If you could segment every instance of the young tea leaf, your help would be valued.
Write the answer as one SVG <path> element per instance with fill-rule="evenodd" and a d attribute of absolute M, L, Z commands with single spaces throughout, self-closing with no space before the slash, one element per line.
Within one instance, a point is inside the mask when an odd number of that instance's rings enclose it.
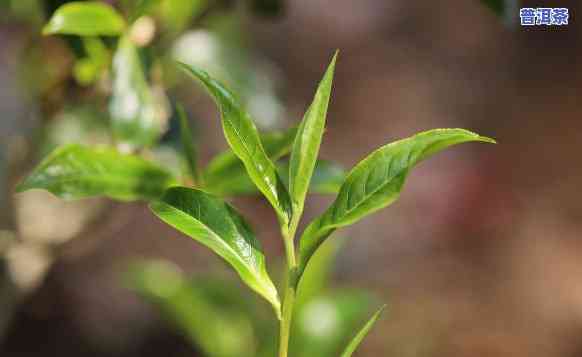
<path fill-rule="evenodd" d="M 329 103 L 336 60 L 337 56 L 337 51 L 319 85 L 315 95 L 313 101 L 307 110 L 299 128 L 293 147 L 290 160 L 289 175 L 289 191 L 291 196 L 294 216 L 298 219 L 302 213 L 305 199 L 310 183 L 316 163 L 325 126 L 328 105 Z"/>
<path fill-rule="evenodd" d="M 189 73 L 200 81 L 215 100 L 220 110 L 223 128 L 226 139 L 233 151 L 243 163 L 251 179 L 275 209 L 280 222 L 281 226 L 287 226 L 291 217 L 291 206 L 289 194 L 277 172 L 274 164 L 268 157 L 262 144 L 257 130 L 249 115 L 241 106 L 234 96 L 227 88 L 203 71 L 182 63 L 183 68 Z"/>
<path fill-rule="evenodd" d="M 337 194 L 346 176 L 346 172 L 342 167 L 337 164 L 327 160 L 317 160 L 315 166 L 312 176 L 309 188 L 309 193 L 316 194 Z M 279 162 L 277 165 L 282 177 L 284 172 L 289 172 L 289 162 Z M 287 185 L 289 183 L 283 182 Z"/>
<path fill-rule="evenodd" d="M 194 180 L 197 181 L 199 178 L 196 146 L 194 142 L 186 114 L 182 106 L 177 104 L 176 108 L 178 116 L 180 120 L 180 137 L 182 149 L 183 156 L 187 166 L 190 177 Z"/>
<path fill-rule="evenodd" d="M 363 327 L 354 337 L 341 355 L 341 357 L 351 357 L 353 353 L 361 343 L 366 336 L 374 325 L 386 307 L 386 304 L 379 309 Z"/>
<path fill-rule="evenodd" d="M 135 156 L 125 155 L 111 149 L 94 149 L 74 144 L 70 144 L 59 148 L 43 160 L 41 164 L 16 188 L 20 192 L 31 189 L 44 189 L 64 199 L 76 199 L 102 195 L 121 200 L 150 200 L 161 196 L 165 189 L 175 182 L 170 173 L 150 162 Z"/>
<path fill-rule="evenodd" d="M 162 133 L 164 125 L 159 108 L 160 104 L 157 100 L 148 83 L 139 56 L 137 49 L 128 36 L 124 36 L 119 41 L 118 47 L 113 59 L 113 77 L 112 94 L 109 107 L 112 123 L 113 132 L 120 141 L 134 147 L 148 146 L 154 143 Z"/>
<path fill-rule="evenodd" d="M 328 209 L 322 215 L 311 222 L 302 235 L 300 243 L 300 264 L 301 272 L 320 244 L 337 228 L 352 224 L 372 213 L 391 204 L 398 198 L 404 183 L 411 169 L 418 163 L 432 155 L 452 145 L 473 141 L 490 142 L 495 141 L 463 129 L 437 129 L 420 133 L 411 137 L 391 143 L 376 150 L 352 169 L 345 180 L 336 199 Z"/>
<path fill-rule="evenodd" d="M 206 246 L 227 261 L 238 273 L 241 278 L 246 284 L 272 304 L 279 317 L 280 311 L 280 304 L 277 291 L 267 273 L 265 259 L 260 244 L 243 218 L 229 205 L 219 198 L 198 190 L 181 187 L 173 187 L 168 189 L 161 199 L 150 204 L 151 210 L 163 221 Z"/>
<path fill-rule="evenodd" d="M 97 1 L 85 2 L 68 2 L 57 9 L 43 29 L 43 34 L 47 35 L 56 34 L 63 34 L 85 36 L 116 36 L 121 34 L 126 28 L 126 24 L 123 18 L 113 7 L 106 3 Z"/>
<path fill-rule="evenodd" d="M 203 174 L 206 189 L 221 196 L 226 196 L 240 194 L 254 194 L 258 192 L 256 187 L 249 178 L 245 168 L 241 160 L 236 156 L 232 150 L 227 150 L 214 158 L 209 164 Z M 286 155 L 290 152 L 293 141 L 297 132 L 297 128 L 292 128 L 287 130 L 265 133 L 260 135 L 261 141 L 267 155 L 273 162 Z M 282 180 L 285 177 L 281 176 Z"/>
<path fill-rule="evenodd" d="M 239 160 L 238 165 L 234 165 L 223 171 L 221 175 L 212 176 L 212 178 L 205 177 L 205 189 L 220 196 L 247 195 L 252 195 L 260 193 L 255 185 L 250 179 Z M 324 160 L 318 160 L 313 175 L 310 185 L 309 192 L 315 194 L 337 194 L 342 183 L 345 177 L 345 171 L 337 165 L 331 162 Z M 288 187 L 288 183 L 285 179 L 289 169 L 289 162 L 281 161 L 276 163 L 277 170 L 285 186 Z"/>

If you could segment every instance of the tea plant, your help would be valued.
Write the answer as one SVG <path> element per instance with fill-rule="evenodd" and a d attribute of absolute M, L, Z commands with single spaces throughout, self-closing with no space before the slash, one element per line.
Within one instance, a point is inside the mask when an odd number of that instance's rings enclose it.
<path fill-rule="evenodd" d="M 281 303 L 276 289 L 266 273 L 264 257 L 256 240 L 242 217 L 227 203 L 200 190 L 177 187 L 168 189 L 160 201 L 152 203 L 151 207 L 155 214 L 167 223 L 205 244 L 232 264 L 243 280 L 254 290 L 272 304 L 280 323 L 279 357 L 288 356 L 289 334 L 298 284 L 309 261 L 318 248 L 336 229 L 353 224 L 368 215 L 391 204 L 398 198 L 409 172 L 415 165 L 434 154 L 452 145 L 470 141 L 493 142 L 493 140 L 462 129 L 438 129 L 425 132 L 384 146 L 373 152 L 350 171 L 343 183 L 335 200 L 325 212 L 311 222 L 303 232 L 299 241 L 299 257 L 296 253 L 295 237 L 304 207 L 304 203 L 319 151 L 325 124 L 337 54 L 332 60 L 300 125 L 292 149 L 288 174 L 289 182 L 287 187 L 265 152 L 253 122 L 230 91 L 203 71 L 190 67 L 185 68 L 203 84 L 216 101 L 220 111 L 225 136 L 233 151 L 243 163 L 251 179 L 272 205 L 279 222 L 287 260 L 287 272 L 285 285 L 282 289 L 283 298 Z M 378 317 L 379 311 L 354 338 L 342 356 L 349 356 Z"/>
<path fill-rule="evenodd" d="M 51 154 L 18 186 L 17 190 L 44 189 L 64 199 L 76 199 L 94 196 L 105 196 L 120 200 L 149 200 L 152 212 L 164 222 L 206 246 L 232 266 L 243 282 L 270 304 L 279 323 L 278 357 L 287 357 L 295 307 L 299 303 L 300 283 L 312 258 L 322 245 L 337 229 L 351 225 L 396 201 L 411 170 L 422 161 L 452 145 L 473 141 L 493 143 L 492 139 L 461 129 L 437 129 L 424 132 L 380 147 L 360 162 L 346 175 L 328 162 L 318 160 L 326 119 L 336 61 L 337 53 L 329 65 L 299 126 L 280 133 L 260 134 L 252 119 L 234 93 L 204 71 L 188 65 L 179 64 L 185 71 L 198 80 L 214 99 L 219 109 L 223 131 L 230 150 L 218 156 L 203 170 L 199 164 L 185 113 L 180 109 L 182 151 L 187 174 L 180 178 L 136 153 L 127 155 L 114 148 L 90 147 L 74 144 L 58 148 Z M 277 289 L 267 272 L 266 259 L 259 241 L 242 215 L 222 197 L 231 195 L 259 191 L 271 205 L 277 218 L 284 247 L 287 267 L 283 286 Z M 119 137 L 138 147 L 152 142 L 159 132 L 154 121 L 148 120 L 150 95 L 142 74 L 129 71 L 127 79 L 114 84 L 110 109 L 118 119 L 113 126 Z M 116 57 L 123 56 L 125 64 L 134 62 L 135 52 L 128 37 L 124 35 L 125 25 L 105 4 L 89 3 L 92 19 L 98 18 L 100 26 L 89 26 L 76 5 L 69 5 L 46 26 L 45 32 L 72 33 L 84 35 L 120 35 Z M 302 233 L 297 235 L 308 192 L 338 193 L 336 199 L 322 214 L 310 222 Z M 346 346 L 342 356 L 351 356 L 383 311 L 381 307 Z M 129 115 L 123 107 L 131 98 L 138 104 Z M 127 88 L 124 83 L 137 83 L 136 88 Z M 278 161 L 286 155 L 290 155 L 288 162 Z"/>

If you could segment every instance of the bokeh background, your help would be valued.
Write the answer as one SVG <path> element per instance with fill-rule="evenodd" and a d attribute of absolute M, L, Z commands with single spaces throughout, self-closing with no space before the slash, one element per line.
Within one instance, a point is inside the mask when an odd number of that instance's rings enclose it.
<path fill-rule="evenodd" d="M 333 272 L 333 285 L 366 290 L 377 303 L 387 302 L 390 307 L 359 350 L 357 356 L 580 356 L 582 352 L 582 167 L 580 163 L 582 118 L 582 28 L 576 21 L 582 7 L 577 1 L 505 1 L 506 11 L 501 15 L 480 1 L 329 0 L 249 1 L 208 1 L 183 11 L 184 23 L 155 16 L 157 51 L 210 69 L 242 92 L 261 129 L 283 128 L 299 121 L 335 48 L 341 50 L 321 156 L 350 167 L 374 149 L 390 141 L 435 127 L 463 127 L 497 139 L 499 145 L 463 145 L 423 163 L 412 175 L 399 202 L 339 234 L 346 238 Z M 99 143 L 107 141 L 102 85 L 75 72 L 74 38 L 42 37 L 39 31 L 60 1 L 2 0 L 0 8 L 0 248 L 2 259 L 0 289 L 0 357 L 42 356 L 205 356 L 204 349 L 196 345 L 159 308 L 132 289 L 126 275 L 131 262 L 156 259 L 184 275 L 219 276 L 241 289 L 231 271 L 209 252 L 161 223 L 140 203 L 122 204 L 103 199 L 63 202 L 42 191 L 14 194 L 14 187 L 49 149 L 62 142 Z M 179 99 L 190 114 L 203 162 L 226 147 L 215 106 L 199 87 L 175 72 L 163 79 L 169 104 Z M 233 200 L 252 222 L 270 258 L 283 256 L 273 213 L 267 203 L 253 196 Z M 522 28 L 518 23 L 519 6 L 569 7 L 571 16 L 569 26 Z M 305 221 L 321 212 L 332 198 L 314 195 L 309 200 Z M 161 145 L 152 155 L 168 162 L 175 160 L 171 145 Z M 175 130 L 171 120 L 164 140 L 170 143 Z"/>

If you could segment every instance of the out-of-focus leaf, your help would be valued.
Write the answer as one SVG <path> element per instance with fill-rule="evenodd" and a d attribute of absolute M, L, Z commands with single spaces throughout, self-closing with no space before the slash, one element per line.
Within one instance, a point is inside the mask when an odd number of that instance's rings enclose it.
<path fill-rule="evenodd" d="M 153 162 L 154 162 L 168 171 L 174 176 L 179 179 L 180 182 L 183 182 L 184 168 L 183 156 L 179 148 L 176 147 L 170 143 L 161 143 L 155 146 L 150 150 L 147 151 L 147 158 Z"/>
<path fill-rule="evenodd" d="M 99 74 L 108 67 L 109 61 L 109 57 L 107 49 L 99 37 L 83 37 L 82 41 L 86 52 L 86 57 L 81 58 L 76 61 L 73 72 L 75 78 L 80 85 L 88 85 L 94 83 L 99 78 Z"/>
<path fill-rule="evenodd" d="M 386 306 L 384 305 L 378 310 L 362 328 L 354 337 L 349 344 L 346 349 L 342 354 L 341 357 L 351 357 L 353 353 L 361 343 L 362 341 L 369 332 L 376 322 L 384 310 Z"/>
<path fill-rule="evenodd" d="M 175 182 L 172 176 L 166 171 L 152 163 L 135 156 L 125 155 L 111 149 L 99 148 L 90 148 L 74 144 L 70 144 L 59 148 L 43 160 L 37 168 L 16 188 L 20 192 L 31 189 L 44 189 L 64 199 L 75 199 L 102 195 L 121 200 L 150 200 L 161 196 L 165 189 Z"/>
<path fill-rule="evenodd" d="M 205 189 L 218 195 L 222 196 L 245 195 L 252 195 L 260 193 L 257 188 L 250 179 L 241 164 L 231 167 L 231 170 L 226 171 L 221 175 L 214 180 L 207 178 Z M 310 193 L 317 194 L 336 194 L 338 191 L 345 177 L 345 171 L 337 165 L 331 162 L 323 160 L 318 160 L 313 174 L 313 178 L 311 182 Z M 288 162 L 282 161 L 276 164 L 277 170 L 286 187 L 288 183 L 284 179 L 288 170 Z"/>
<path fill-rule="evenodd" d="M 160 5 L 160 15 L 163 26 L 174 32 L 179 32 L 185 29 L 193 18 L 200 14 L 207 6 L 209 2 L 208 0 L 163 0 Z"/>
<path fill-rule="evenodd" d="M 131 11 L 130 20 L 131 23 L 142 16 L 147 15 L 154 11 L 154 9 L 158 7 L 163 0 L 136 0 L 133 5 Z"/>
<path fill-rule="evenodd" d="M 60 112 L 56 113 L 44 127 L 43 137 L 39 145 L 40 148 L 39 153 L 45 156 L 61 145 L 77 143 L 89 146 L 96 145 L 104 146 L 112 144 L 107 114 L 92 105 L 85 105 L 81 105 L 63 108 Z"/>
<path fill-rule="evenodd" d="M 198 190 L 181 187 L 174 187 L 167 190 L 161 199 L 150 204 L 152 211 L 163 221 L 206 246 L 227 261 L 238 273 L 241 278 L 246 284 L 272 304 L 277 314 L 280 314 L 280 304 L 277 291 L 267 272 L 265 260 L 260 244 L 243 218 L 229 205 L 220 199 Z"/>
<path fill-rule="evenodd" d="M 289 173 L 289 190 L 291 197 L 294 217 L 298 220 L 303 211 L 304 203 L 316 163 L 325 126 L 328 105 L 330 98 L 333 78 L 337 54 L 336 52 L 321 81 L 318 87 L 313 100 L 306 112 L 300 126 L 294 142 L 290 158 Z"/>
<path fill-rule="evenodd" d="M 289 153 L 291 149 L 295 136 L 297 132 L 297 128 L 292 128 L 287 130 L 264 133 L 260 134 L 260 139 L 265 151 L 271 160 L 275 161 Z M 233 166 L 237 166 L 243 168 L 242 163 L 239 158 L 235 155 L 233 151 L 229 149 L 218 155 L 210 162 L 205 172 L 205 176 L 213 179 L 217 179 L 225 173 L 231 172 Z"/>
<path fill-rule="evenodd" d="M 197 158 L 197 153 L 196 146 L 192 137 L 192 133 L 189 125 L 187 116 L 181 104 L 176 106 L 177 113 L 179 117 L 180 123 L 180 138 L 182 150 L 182 153 L 188 169 L 189 175 L 195 182 L 199 178 Z"/>
<path fill-rule="evenodd" d="M 358 330 L 358 325 L 364 320 L 369 313 L 373 300 L 368 294 L 354 291 L 338 291 L 320 296 L 307 302 L 294 318 L 292 334 L 290 355 L 296 357 L 336 357 L 345 346 L 345 341 L 349 340 L 354 330 Z"/>
<path fill-rule="evenodd" d="M 218 181 L 212 181 L 205 179 L 204 182 L 204 189 L 212 193 L 222 197 L 226 197 L 242 195 L 255 195 L 260 193 L 254 183 L 250 179 L 243 166 L 242 170 L 233 170 L 232 172 L 228 173 Z"/>
<path fill-rule="evenodd" d="M 205 72 L 182 63 L 183 68 L 189 73 L 200 81 L 215 100 L 220 109 L 222 125 L 226 139 L 234 153 L 238 156 L 243 163 L 250 178 L 271 204 L 276 212 L 282 227 L 286 227 L 290 221 L 291 215 L 291 204 L 289 194 L 277 172 L 276 167 L 266 154 L 257 130 L 248 113 L 244 110 L 231 92 L 217 81 L 213 79 Z"/>
<path fill-rule="evenodd" d="M 338 237 L 338 238 L 324 242 L 314 255 L 307 266 L 302 276 L 297 289 L 297 294 L 295 306 L 295 311 L 299 311 L 308 303 L 315 298 L 324 294 L 328 288 L 335 263 L 338 254 L 345 241 L 345 237 Z"/>
<path fill-rule="evenodd" d="M 310 183 L 309 192 L 315 194 L 337 194 L 346 176 L 346 171 L 341 167 L 339 165 L 327 160 L 317 160 Z M 277 164 L 281 177 L 284 177 L 283 174 L 289 171 L 289 162 L 281 162 Z M 283 183 L 287 185 L 287 181 Z"/>
<path fill-rule="evenodd" d="M 177 268 L 168 262 L 160 261 L 133 264 L 127 276 L 130 286 L 146 299 L 157 307 L 161 309 L 162 313 L 178 327 L 194 345 L 199 346 L 204 352 L 206 356 L 214 357 L 253 356 L 256 350 L 256 337 L 249 316 L 251 312 L 250 307 L 245 302 L 249 299 L 241 291 L 227 281 L 211 279 L 193 279 L 185 277 Z"/>
<path fill-rule="evenodd" d="M 240 159 L 236 156 L 232 150 L 227 150 L 214 158 L 207 167 L 204 174 L 205 187 L 210 191 L 223 196 L 239 194 L 254 194 L 258 192 L 257 188 L 248 177 L 246 170 Z M 289 153 L 298 128 L 292 128 L 284 131 L 261 134 L 260 138 L 266 153 L 271 160 L 275 161 Z"/>
<path fill-rule="evenodd" d="M 164 130 L 164 119 L 160 101 L 156 97 L 148 83 L 142 66 L 136 46 L 132 43 L 129 37 L 125 36 L 120 39 L 117 50 L 113 59 L 113 81 L 112 94 L 109 109 L 111 117 L 113 130 L 117 138 L 122 142 L 134 147 L 148 146 L 154 143 Z"/>
<path fill-rule="evenodd" d="M 388 144 L 373 152 L 352 169 L 345 180 L 335 201 L 322 215 L 311 222 L 302 235 L 300 243 L 300 271 L 303 269 L 319 245 L 337 228 L 349 225 L 374 212 L 391 204 L 398 198 L 410 170 L 418 163 L 436 153 L 450 146 L 466 142 L 477 141 L 491 143 L 495 140 L 461 129 L 437 129 L 420 133 L 411 137 Z"/>
<path fill-rule="evenodd" d="M 117 11 L 107 3 L 94 1 L 88 2 L 73 2 L 67 3 L 58 8 L 42 31 L 44 35 L 56 34 L 64 34 L 84 36 L 114 36 L 119 35 L 125 30 L 126 26 L 125 21 Z"/>
<path fill-rule="evenodd" d="M 95 65 L 95 63 L 88 58 L 84 58 L 77 60 L 74 66 L 73 73 L 74 77 L 79 84 L 83 86 L 87 86 L 93 83 L 97 77 L 98 69 Z"/>

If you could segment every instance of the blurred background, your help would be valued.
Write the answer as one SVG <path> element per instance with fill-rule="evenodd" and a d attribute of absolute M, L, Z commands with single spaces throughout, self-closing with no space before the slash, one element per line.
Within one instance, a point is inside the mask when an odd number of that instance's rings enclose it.
<path fill-rule="evenodd" d="M 572 1 L 509 1 L 299 0 L 164 0 L 142 12 L 130 29 L 157 103 L 160 141 L 147 152 L 152 159 L 177 167 L 175 102 L 185 104 L 203 163 L 226 148 L 215 106 L 199 86 L 175 69 L 175 59 L 205 68 L 237 89 L 262 130 L 286 128 L 299 121 L 335 49 L 341 49 L 321 155 L 349 168 L 374 149 L 393 140 L 435 127 L 461 127 L 498 139 L 499 145 L 465 145 L 434 157 L 414 171 L 398 203 L 339 233 L 338 244 L 327 248 L 335 263 L 319 272 L 332 280 L 305 302 L 305 316 L 296 317 L 295 356 L 337 356 L 337 338 L 343 343 L 379 303 L 388 302 L 388 310 L 358 351 L 357 356 L 582 356 L 582 167 L 579 160 L 582 124 L 582 70 L 582 27 L 575 21 L 582 4 Z M 96 43 L 71 36 L 41 36 L 42 27 L 63 0 L 0 0 L 0 356 L 93 356 L 97 357 L 170 356 L 274 356 L 261 339 L 272 336 L 275 324 L 266 315 L 269 309 L 244 289 L 232 272 L 213 254 L 155 219 L 144 203 L 120 203 L 100 198 L 66 203 L 41 190 L 15 194 L 14 187 L 51 149 L 63 143 L 110 144 L 107 102 L 112 93 L 110 62 L 116 41 L 106 38 Z M 274 216 L 268 204 L 256 196 L 235 197 L 232 202 L 252 221 L 275 274 L 284 254 Z M 569 26 L 524 28 L 519 25 L 519 7 L 569 7 L 571 17 Z M 323 211 L 333 196 L 312 195 L 303 222 Z M 148 1 L 108 1 L 128 17 Z"/>

